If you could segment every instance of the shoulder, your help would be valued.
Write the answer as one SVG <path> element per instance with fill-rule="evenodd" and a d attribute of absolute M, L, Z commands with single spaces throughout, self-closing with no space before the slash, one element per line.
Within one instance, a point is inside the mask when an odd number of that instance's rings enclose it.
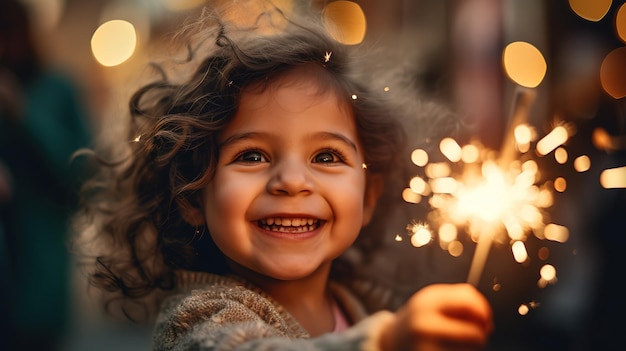
<path fill-rule="evenodd" d="M 246 282 L 238 279 L 205 273 L 177 272 L 177 292 L 164 300 L 157 318 L 155 332 L 155 343 L 160 344 L 172 344 L 182 342 L 189 338 L 205 340 L 214 338 L 219 334 L 248 335 L 268 335 L 292 337 L 303 337 L 308 336 L 306 332 L 282 307 Z"/>

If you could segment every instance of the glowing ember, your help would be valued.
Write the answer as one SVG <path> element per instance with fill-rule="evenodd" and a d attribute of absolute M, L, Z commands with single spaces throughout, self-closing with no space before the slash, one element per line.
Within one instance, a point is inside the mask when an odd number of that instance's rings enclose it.
<path fill-rule="evenodd" d="M 603 188 L 608 188 L 606 189 L 615 188 L 626 188 L 626 166 L 623 167 L 607 169 L 602 172 L 600 176 L 600 182 Z"/>
<path fill-rule="evenodd" d="M 543 288 L 544 287 L 549 284 L 552 283 L 556 282 L 556 270 L 554 266 L 547 264 L 540 269 L 540 278 L 538 282 L 538 286 Z"/>
<path fill-rule="evenodd" d="M 411 244 L 415 247 L 421 247 L 431 242 L 432 238 L 432 234 L 429 229 L 428 225 L 421 223 L 411 223 L 407 228 L 411 234 Z"/>
<path fill-rule="evenodd" d="M 539 303 L 534 301 L 532 301 L 526 304 L 521 304 L 518 308 L 518 313 L 523 316 L 528 314 L 532 308 L 533 310 L 539 306 Z"/>

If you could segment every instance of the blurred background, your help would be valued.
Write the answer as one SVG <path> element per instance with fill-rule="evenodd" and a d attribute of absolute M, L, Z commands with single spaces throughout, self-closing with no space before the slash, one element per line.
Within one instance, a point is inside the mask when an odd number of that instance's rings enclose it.
<path fill-rule="evenodd" d="M 405 73 L 420 97 L 440 102 L 462 116 L 467 123 L 466 140 L 478 140 L 484 147 L 498 150 L 509 133 L 516 106 L 525 107 L 525 120 L 535 135 L 532 145 L 559 126 L 567 126 L 568 140 L 535 157 L 545 179 L 563 179 L 554 185 L 554 204 L 550 210 L 550 221 L 568 229 L 566 240 L 527 240 L 525 244 L 529 257 L 518 264 L 506 246 L 492 248 L 478 285 L 495 307 L 496 329 L 489 350 L 622 350 L 626 315 L 621 258 L 626 248 L 626 15 L 624 1 L 598 0 L 409 0 L 301 1 L 277 0 L 273 2 L 286 11 L 298 5 L 324 11 L 343 32 L 346 41 L 388 51 L 386 59 L 407 67 Z M 1 336 L 14 341 L 13 350 L 150 350 L 150 327 L 110 321 L 88 296 L 83 277 L 73 269 L 72 260 L 66 249 L 66 221 L 75 203 L 75 189 L 83 174 L 65 161 L 79 147 L 93 145 L 103 131 L 114 132 L 138 77 L 150 60 L 167 57 L 165 46 L 182 23 L 202 9 L 204 0 L 0 0 L 0 138 L 0 241 L 2 288 L 0 299 Z M 427 246 L 404 240 L 404 225 L 424 214 L 423 205 L 409 204 L 405 213 L 398 215 L 398 228 L 390 228 L 388 255 L 382 253 L 375 269 L 369 271 L 381 285 L 400 291 L 396 305 L 418 288 L 433 282 L 465 281 L 472 254 L 471 244 L 461 253 L 430 239 Z M 530 57 L 522 52 L 505 63 L 505 51 L 514 52 L 512 43 L 530 44 Z M 539 271 L 548 264 L 557 271 L 548 278 Z M 232 0 L 250 11 L 256 1 Z"/>

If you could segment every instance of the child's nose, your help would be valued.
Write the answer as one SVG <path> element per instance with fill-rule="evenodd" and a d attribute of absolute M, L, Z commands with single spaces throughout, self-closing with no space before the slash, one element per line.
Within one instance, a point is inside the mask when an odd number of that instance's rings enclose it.
<path fill-rule="evenodd" d="M 302 194 L 310 194 L 313 190 L 313 182 L 308 164 L 294 160 L 283 160 L 275 165 L 273 173 L 267 185 L 268 192 L 275 195 L 287 195 L 292 196 Z"/>

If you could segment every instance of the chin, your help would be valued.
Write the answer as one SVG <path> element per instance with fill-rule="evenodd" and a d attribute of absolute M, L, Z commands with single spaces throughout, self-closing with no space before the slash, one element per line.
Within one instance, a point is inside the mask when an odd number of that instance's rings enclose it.
<path fill-rule="evenodd" d="M 303 265 L 299 266 L 295 263 L 284 263 L 279 266 L 269 267 L 260 271 L 256 271 L 259 273 L 277 280 L 290 281 L 302 279 L 306 278 L 315 274 L 320 270 L 320 266 Z"/>
<path fill-rule="evenodd" d="M 283 271 L 279 272 L 275 272 L 260 273 L 270 277 L 277 280 L 286 281 L 290 281 L 299 280 L 308 277 L 312 275 L 314 271 L 312 270 L 291 270 L 288 272 Z"/>

